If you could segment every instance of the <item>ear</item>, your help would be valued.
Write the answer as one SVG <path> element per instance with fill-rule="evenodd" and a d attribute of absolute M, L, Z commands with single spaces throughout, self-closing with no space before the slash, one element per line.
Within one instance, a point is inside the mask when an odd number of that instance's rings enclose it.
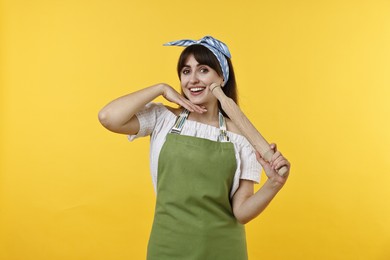
<path fill-rule="evenodd" d="M 223 79 L 221 85 L 220 83 L 221 87 L 224 87 L 225 83 L 225 81 Z"/>

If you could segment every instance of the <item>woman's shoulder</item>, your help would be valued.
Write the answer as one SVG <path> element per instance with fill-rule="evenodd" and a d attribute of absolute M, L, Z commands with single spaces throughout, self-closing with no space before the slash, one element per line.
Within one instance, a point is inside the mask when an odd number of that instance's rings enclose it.
<path fill-rule="evenodd" d="M 239 147 L 247 149 L 252 149 L 252 147 L 249 141 L 245 136 L 238 126 L 230 119 L 228 118 L 226 118 L 227 129 L 232 142 L 236 144 Z"/>

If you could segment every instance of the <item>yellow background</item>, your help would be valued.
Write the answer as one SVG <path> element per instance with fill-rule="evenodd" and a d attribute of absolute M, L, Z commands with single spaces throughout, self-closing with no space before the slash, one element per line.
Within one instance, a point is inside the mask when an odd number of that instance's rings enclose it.
<path fill-rule="evenodd" d="M 241 107 L 267 139 L 275 142 L 292 163 L 291 176 L 286 186 L 262 215 L 246 226 L 250 259 L 390 259 L 390 103 L 390 1 L 244 1 L 152 1 L 20 0 L 2 0 L 0 9 L 1 49 L 0 135 L 1 139 L 0 184 L 0 260 L 38 260 L 82 259 L 105 260 L 144 259 L 153 213 L 155 199 L 148 166 L 148 137 L 130 144 L 125 137 L 108 132 L 97 121 L 98 110 L 112 99 L 158 82 L 166 82 L 177 88 L 179 84 L 175 70 L 177 59 L 182 47 L 162 47 L 163 42 L 185 38 L 197 39 L 210 34 L 226 42 L 231 51 L 238 81 Z"/>

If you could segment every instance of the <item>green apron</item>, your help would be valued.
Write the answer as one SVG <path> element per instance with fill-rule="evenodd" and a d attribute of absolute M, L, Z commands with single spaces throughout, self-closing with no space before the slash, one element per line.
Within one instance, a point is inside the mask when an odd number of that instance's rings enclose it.
<path fill-rule="evenodd" d="M 236 165 L 234 146 L 229 142 L 218 142 L 200 138 L 175 134 L 173 130 L 168 134 L 159 156 L 157 190 L 157 196 L 154 221 L 148 247 L 147 260 L 243 260 L 247 259 L 245 231 L 244 226 L 237 222 L 233 214 L 229 194 L 232 186 Z M 182 127 L 188 114 L 186 110 L 187 115 L 182 123 L 175 121 Z M 226 131 L 220 131 L 226 135 Z"/>

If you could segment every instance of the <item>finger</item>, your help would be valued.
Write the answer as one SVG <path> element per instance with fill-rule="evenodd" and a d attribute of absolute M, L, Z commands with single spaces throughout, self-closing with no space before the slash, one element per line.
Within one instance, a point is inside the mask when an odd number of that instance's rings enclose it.
<path fill-rule="evenodd" d="M 262 159 L 262 158 L 261 154 L 257 151 L 255 151 L 256 159 L 258 160 Z"/>
<path fill-rule="evenodd" d="M 275 153 L 277 150 L 277 145 L 275 143 L 272 143 L 271 142 L 270 147 Z"/>
<path fill-rule="evenodd" d="M 207 109 L 204 107 L 197 105 L 195 105 L 196 108 L 198 113 L 202 113 L 207 112 Z"/>
<path fill-rule="evenodd" d="M 215 83 L 216 82 L 212 83 L 209 85 L 209 89 L 212 93 L 213 91 L 216 87 L 221 87 L 221 84 Z"/>
<path fill-rule="evenodd" d="M 287 160 L 281 155 L 279 156 L 278 157 L 273 159 L 271 162 L 271 166 L 272 168 L 276 168 L 279 163 L 284 160 Z"/>
<path fill-rule="evenodd" d="M 191 104 L 188 100 L 173 89 L 172 90 L 171 92 L 167 92 L 163 94 L 164 98 L 171 102 L 175 103 L 187 109 L 192 112 L 194 111 L 194 109 L 191 105 Z"/>
<path fill-rule="evenodd" d="M 289 162 L 284 156 L 281 156 L 276 159 L 276 160 L 271 163 L 273 164 L 271 164 L 274 169 L 279 169 L 283 167 L 284 166 L 290 167 L 290 163 Z"/>
<path fill-rule="evenodd" d="M 280 160 L 279 160 L 273 164 L 273 168 L 276 170 L 278 170 L 284 166 L 288 166 L 288 161 L 284 158 Z"/>
<path fill-rule="evenodd" d="M 199 113 L 203 113 L 207 111 L 206 109 L 201 107 L 197 105 L 193 105 L 194 109 L 195 112 Z"/>
<path fill-rule="evenodd" d="M 269 162 L 265 161 L 262 157 L 259 152 L 256 151 L 256 158 L 261 165 L 264 170 L 264 171 L 268 172 L 268 171 L 272 170 L 272 169 Z"/>
<path fill-rule="evenodd" d="M 207 111 L 207 109 L 198 105 L 196 105 L 192 104 L 195 110 L 195 112 L 200 113 L 208 112 Z"/>
<path fill-rule="evenodd" d="M 264 164 L 267 163 L 262 157 L 260 153 L 257 151 L 254 153 L 256 154 L 256 158 L 262 166 Z"/>
<path fill-rule="evenodd" d="M 272 155 L 271 162 L 273 162 L 274 161 L 281 156 L 282 156 L 280 152 L 278 151 L 277 151 Z"/>
<path fill-rule="evenodd" d="M 186 103 L 184 102 L 179 102 L 179 105 L 183 107 L 191 112 L 194 112 L 195 110 L 195 109 Z"/>
<path fill-rule="evenodd" d="M 183 102 L 182 105 L 182 106 L 186 108 L 192 112 L 203 113 L 207 111 L 205 108 L 198 105 L 193 104 L 193 103 L 186 98 L 182 96 L 180 96 L 180 100 Z"/>
<path fill-rule="evenodd" d="M 192 103 L 187 99 L 181 96 L 179 98 L 178 104 L 187 109 L 191 112 L 199 112 L 200 110 L 197 106 Z"/>

